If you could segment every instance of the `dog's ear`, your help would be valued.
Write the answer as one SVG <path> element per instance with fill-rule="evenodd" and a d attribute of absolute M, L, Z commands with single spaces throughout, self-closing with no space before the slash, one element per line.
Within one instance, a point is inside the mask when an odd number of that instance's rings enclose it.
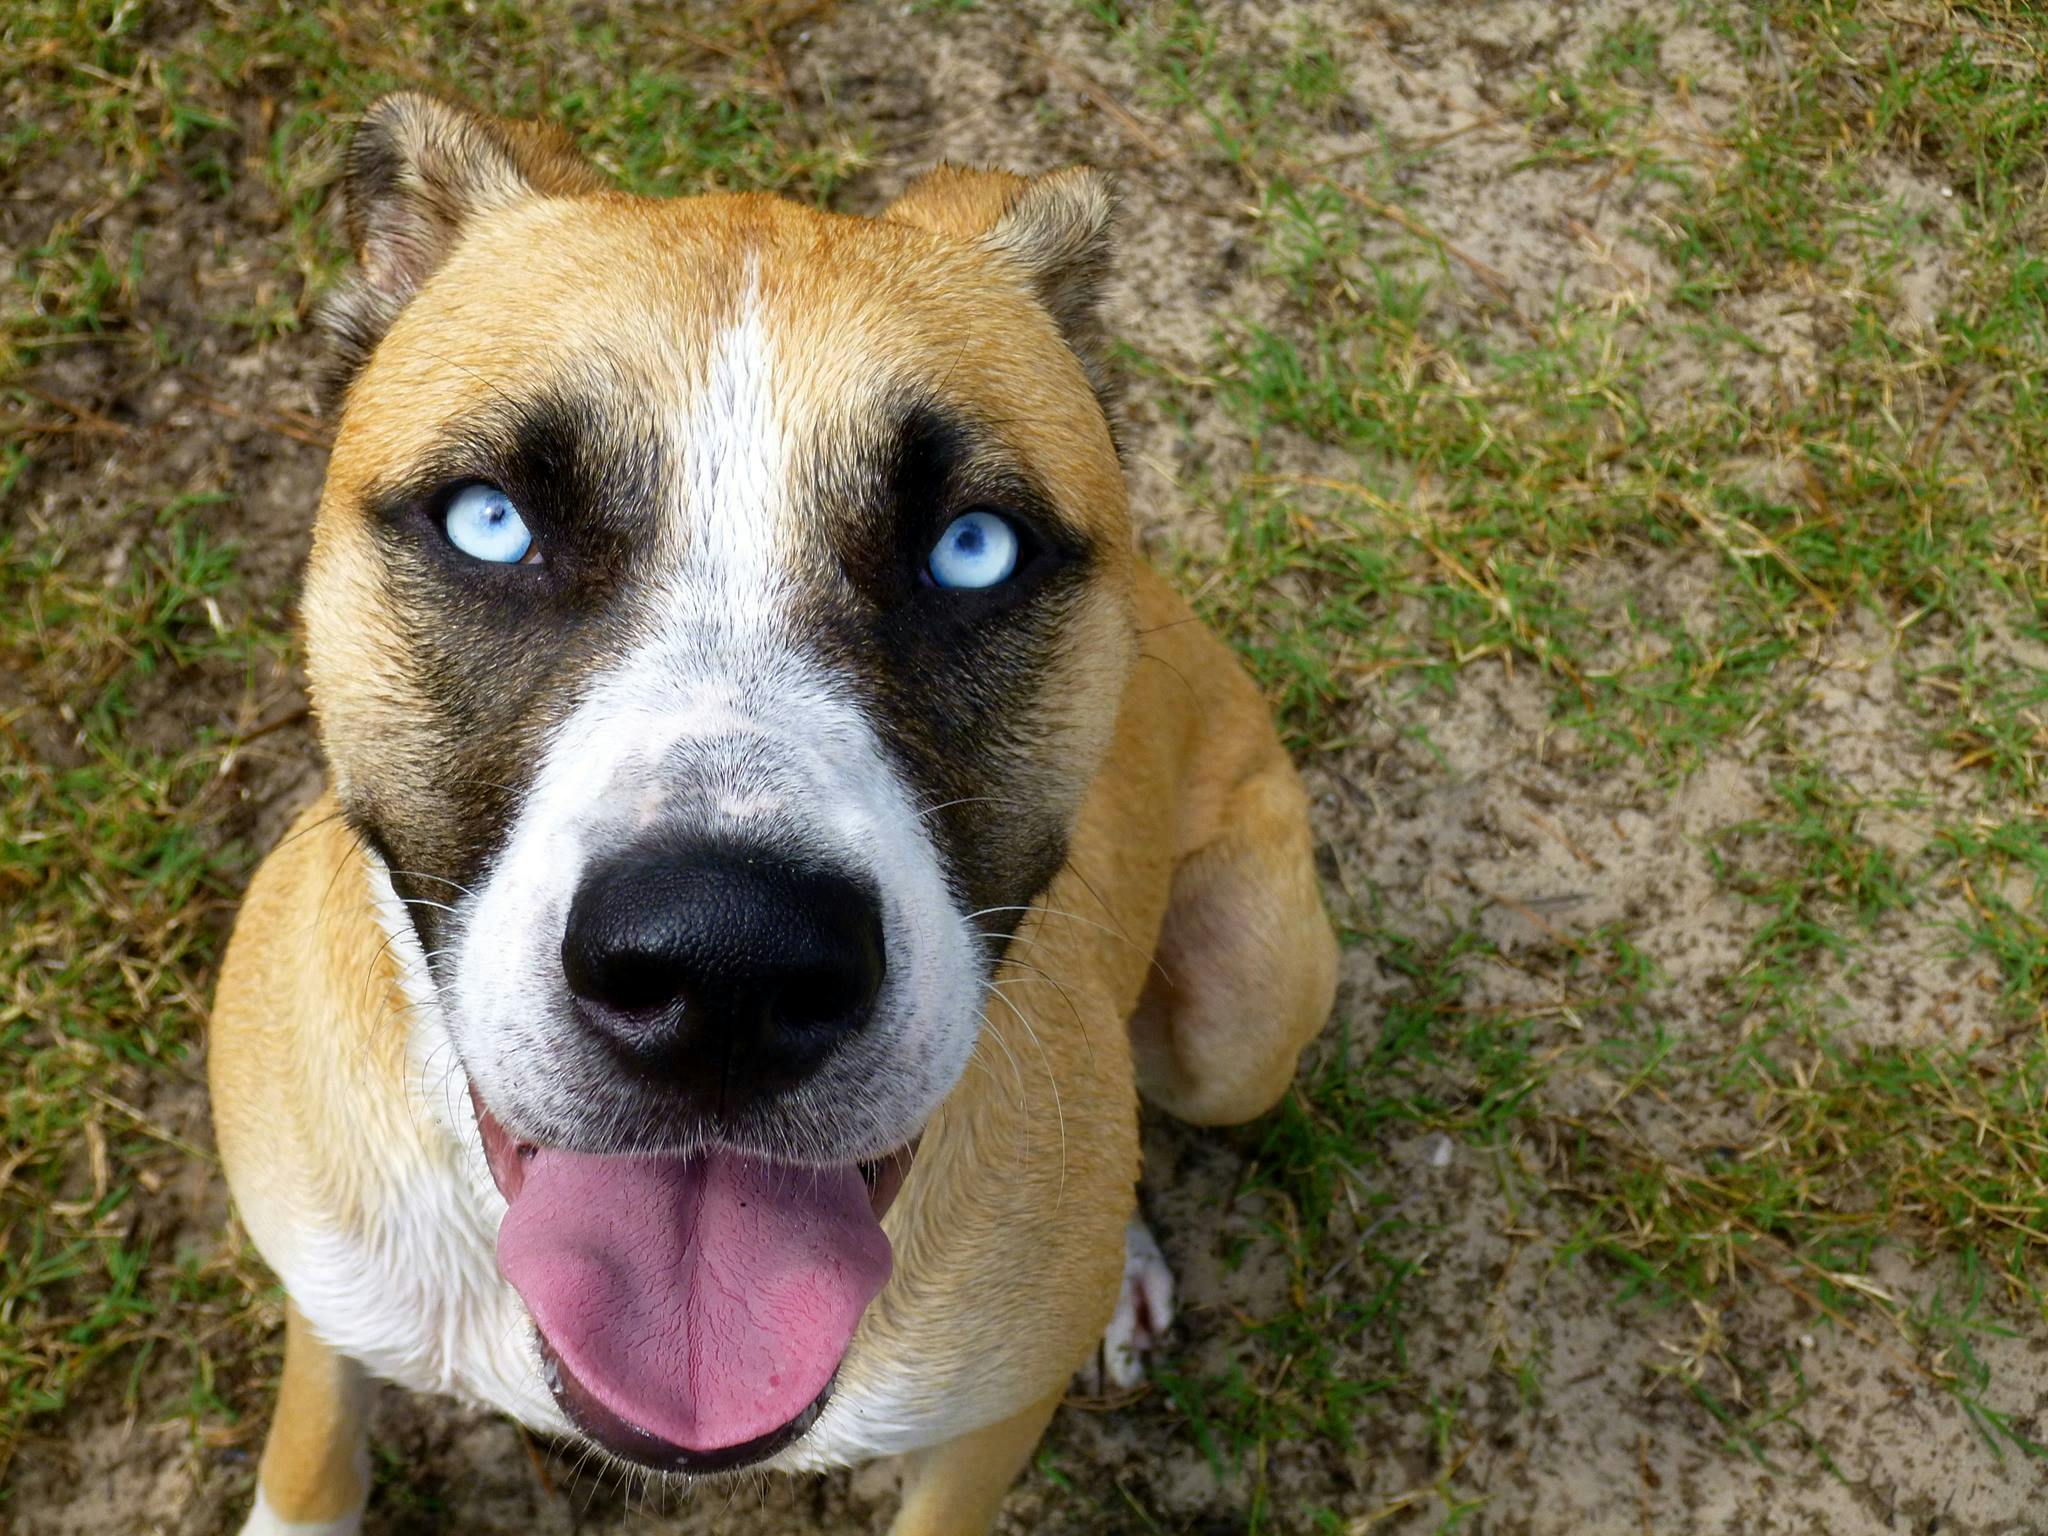
<path fill-rule="evenodd" d="M 532 197 L 580 195 L 600 190 L 605 183 L 556 126 L 489 117 L 415 92 L 397 92 L 380 98 L 366 111 L 349 144 L 342 177 L 345 228 L 357 266 L 321 314 L 335 351 L 328 384 L 329 406 L 337 401 L 401 310 L 452 251 L 471 219 Z"/>
<path fill-rule="evenodd" d="M 1109 180 L 1091 169 L 1077 166 L 1029 178 L 998 170 L 942 166 L 916 180 L 884 213 L 885 218 L 979 245 L 1016 270 L 1051 315 L 1107 408 L 1112 397 L 1107 338 L 1100 317 L 1101 291 L 1110 269 L 1116 203 Z"/>

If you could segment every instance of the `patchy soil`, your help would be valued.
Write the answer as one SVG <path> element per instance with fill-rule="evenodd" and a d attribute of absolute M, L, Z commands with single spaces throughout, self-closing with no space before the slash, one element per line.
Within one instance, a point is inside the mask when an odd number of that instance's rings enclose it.
<path fill-rule="evenodd" d="M 1536 1139 L 1467 1140 L 1395 1121 L 1337 1228 L 1358 1243 L 1316 1283 L 1364 1302 L 1382 1283 L 1365 1238 L 1407 1233 L 1400 1321 L 1340 1347 L 1335 1372 L 1377 1398 L 1350 1436 L 1272 1438 L 1249 1466 L 1204 1434 L 1172 1391 L 1069 1406 L 1003 1516 L 1003 1531 L 1433 1530 L 1515 1533 L 2019 1532 L 2042 1529 L 2040 1466 L 2009 1447 L 2002 1456 L 1883 1317 L 1849 1314 L 1798 1260 L 1727 1310 L 1651 1301 L 1579 1252 L 1581 1207 L 1535 1196 L 1563 1159 Z M 1460 1007 L 1550 1020 L 1534 1051 L 1572 1051 L 1600 1020 L 1573 988 L 1567 954 L 1618 929 L 1657 972 L 1639 1012 L 1679 1045 L 1731 1029 L 1730 991 L 1768 914 L 1718 873 L 1719 838 L 1766 813 L 1774 768 L 1758 734 L 1736 733 L 1680 780 L 1601 755 L 1558 719 L 1553 684 L 1525 659 L 1470 663 L 1448 690 L 1387 685 L 1357 698 L 1336 746 L 1306 761 L 1332 908 L 1431 946 L 1481 934 Z M 1644 133 L 1674 159 L 1709 163 L 1746 99 L 1772 83 L 1678 4 L 1530 4 L 1479 7 L 1280 5 L 1219 11 L 1217 26 L 1247 52 L 1313 20 L 1342 70 L 1342 103 L 1287 153 L 1323 165 L 1396 142 L 1419 145 L 1401 205 L 1463 254 L 1436 257 L 1382 219 L 1368 226 L 1387 263 L 1455 286 L 1466 325 L 1520 331 L 1555 310 L 1631 309 L 1619 344 L 1664 347 L 1670 405 L 1708 388 L 1742 400 L 1802 390 L 1829 338 L 1829 310 L 1809 293 L 1754 291 L 1730 299 L 1743 344 L 1674 323 L 1675 270 L 1646 231 L 1680 194 L 1671 183 L 1543 159 L 1521 102 L 1627 21 L 1655 26 L 1662 69 L 1686 88 L 1643 92 Z M 1257 324 L 1284 307 L 1246 179 L 1218 157 L 1190 152 L 1201 118 L 1152 97 L 1136 65 L 1066 9 L 839 5 L 782 28 L 773 51 L 795 119 L 815 135 L 866 133 L 873 150 L 834 201 L 870 211 L 936 158 L 1040 169 L 1086 160 L 1116 173 L 1125 234 L 1111 320 L 1135 350 L 1125 430 L 1133 493 L 1149 548 L 1198 560 L 1221 536 L 1190 509 L 1191 490 L 1241 477 L 1255 462 L 1248 432 L 1173 386 L 1214 368 L 1218 320 Z M 42 354 L 30 377 L 71 446 L 40 457 L 0 518 L 17 531 L 70 523 L 104 548 L 109 581 L 152 534 L 136 508 L 171 486 L 195 496 L 200 526 L 235 544 L 248 613 L 283 631 L 322 469 L 305 336 L 250 342 L 221 316 L 271 299 L 289 248 L 282 208 L 249 176 L 225 199 L 197 203 L 176 176 L 114 201 L 112 176 L 57 146 L 25 163 L 0 205 L 0 243 L 19 253 L 41 239 L 54 203 L 138 262 L 122 305 L 153 349 L 84 344 Z M 378 1481 L 368 1532 L 867 1531 L 883 1524 L 894 1499 L 890 1471 L 701 1492 L 650 1516 L 639 1491 L 587 1478 L 492 1415 L 387 1392 L 376 1410 Z M 176 1416 L 190 1384 L 160 1361 L 37 1427 L 17 1452 L 0 1524 L 25 1536 L 228 1532 L 246 1501 L 274 1358 L 256 1353 L 209 1387 L 242 1411 L 234 1426 L 196 1443 Z M 1303 1304 L 1279 1237 L 1289 1217 L 1252 1191 L 1259 1136 L 1200 1134 L 1148 1123 L 1146 1204 L 1182 1287 L 1178 1376 L 1228 1376 L 1245 1328 Z M 1815 644 L 1790 733 L 1872 800 L 1911 790 L 1919 800 L 1865 827 L 1904 850 L 1982 805 L 1981 781 L 1929 746 L 1911 680 L 1945 665 L 1955 641 L 1855 620 Z M 1993 1040 L 2008 1030 L 1994 967 L 1930 936 L 1969 915 L 1959 894 L 1939 896 L 1827 966 L 1845 1028 L 1874 1042 Z M 317 789 L 317 757 L 288 653 L 203 692 L 167 691 L 138 710 L 134 729 L 170 743 L 201 724 L 254 735 L 222 777 L 216 835 L 260 849 Z M 1569 575 L 1577 591 L 1633 590 L 1647 614 L 1712 629 L 1714 550 L 1602 550 Z M 1634 1147 L 1688 1165 L 1754 1136 L 1745 1105 L 1703 1082 L 1630 1102 Z M 1895 279 L 1901 326 L 1927 325 L 1960 280 L 1940 246 L 1951 199 L 1904 162 L 1888 169 L 1893 195 L 1925 220 Z M 1998 1409 L 2036 1438 L 2048 1435 L 2048 1342 L 2037 1329 L 1976 1337 Z M 1414 979 L 1361 943 L 1347 950 L 1339 1013 L 1358 1042 Z M 1557 1126 L 1628 1095 L 1630 1068 L 1578 1061 L 1532 1088 Z M 199 1166 L 163 1196 L 195 1250 L 237 1244 L 220 1188 Z M 135 1099 L 172 1135 L 208 1144 L 198 1072 L 136 1085 Z M 1262 473 L 1343 474 L 1328 451 L 1275 436 L 1257 447 Z M 1901 1248 L 1864 1282 L 1902 1296 L 1948 1283 Z M 223 132 L 229 158 L 261 156 L 264 129 L 255 110 Z"/>

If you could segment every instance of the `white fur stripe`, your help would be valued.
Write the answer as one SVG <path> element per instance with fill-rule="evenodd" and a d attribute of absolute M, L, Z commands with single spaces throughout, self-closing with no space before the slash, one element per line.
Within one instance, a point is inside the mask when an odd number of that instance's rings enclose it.
<path fill-rule="evenodd" d="M 775 360 L 758 302 L 750 289 L 738 318 L 718 336 L 707 377 L 691 412 L 684 440 L 686 501 L 691 530 L 690 574 L 723 589 L 727 604 L 738 603 L 737 613 L 758 615 L 760 601 L 776 583 L 788 550 L 778 548 L 786 499 L 787 453 L 781 417 L 774 396 Z"/>

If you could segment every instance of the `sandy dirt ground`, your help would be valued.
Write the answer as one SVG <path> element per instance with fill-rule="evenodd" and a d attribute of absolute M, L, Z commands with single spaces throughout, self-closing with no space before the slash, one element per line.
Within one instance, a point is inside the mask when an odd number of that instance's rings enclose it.
<path fill-rule="evenodd" d="M 1566 1259 L 1569 1210 L 1518 1196 L 1545 1158 L 1540 1145 L 1475 1146 L 1430 1133 L 1379 1147 L 1375 1204 L 1338 1219 L 1418 1234 L 1399 1333 L 1366 1333 L 1340 1364 L 1359 1381 L 1425 1382 L 1381 1398 L 1350 1437 L 1272 1442 L 1257 1473 L 1211 1459 L 1167 1393 L 1068 1408 L 1003 1515 L 1002 1531 L 1464 1530 L 1493 1536 L 1602 1536 L 1606 1533 L 2011 1533 L 2048 1528 L 2041 1474 L 2011 1452 L 2000 1459 L 1879 1323 L 1830 1327 L 1788 1287 L 1713 1316 L 1626 1299 L 1610 1274 Z M 1758 813 L 1768 775 L 1738 740 L 1671 789 L 1628 765 L 1593 767 L 1533 671 L 1496 658 L 1469 666 L 1449 693 L 1391 689 L 1358 701 L 1348 743 L 1306 762 L 1333 905 L 1374 901 L 1383 921 L 1428 943 L 1476 925 L 1496 947 L 1465 994 L 1468 1005 L 1541 1010 L 1558 1001 L 1557 938 L 1622 922 L 1665 979 L 1647 1005 L 1674 1036 L 1710 1029 L 1760 913 L 1714 878 L 1706 836 Z M 915 7 L 842 5 L 780 39 L 789 88 L 810 117 L 870 132 L 875 155 L 838 201 L 871 210 L 938 157 L 1035 169 L 1088 160 L 1116 173 L 1126 201 L 1113 326 L 1161 370 L 1132 380 L 1126 440 L 1136 507 L 1152 547 L 1214 548 L 1217 531 L 1189 520 L 1184 485 L 1243 473 L 1251 445 L 1230 421 L 1169 411 L 1163 378 L 1210 367 L 1218 316 L 1257 320 L 1278 298 L 1254 260 L 1253 210 L 1229 169 L 1174 151 L 1196 123 L 1108 105 L 1140 98 L 1130 65 L 1059 7 L 932 16 Z M 1442 143 L 1416 166 L 1407 206 L 1498 275 L 1506 296 L 1460 270 L 1474 307 L 1598 306 L 1627 290 L 1654 316 L 1674 275 L 1639 232 L 1669 188 L 1598 186 L 1573 166 L 1524 167 L 1526 130 L 1500 106 L 1622 17 L 1649 14 L 1690 90 L 1654 104 L 1675 146 L 1708 141 L 1760 84 L 1721 39 L 1682 10 L 1597 3 L 1374 7 L 1369 25 L 1324 8 L 1353 124 L 1301 150 L 1333 159 L 1389 136 Z M 380 1490 L 369 1533 L 864 1532 L 884 1523 L 894 1495 L 891 1471 L 700 1492 L 649 1511 L 637 1491 L 585 1477 L 490 1414 L 387 1392 L 375 1415 Z M 304 551 L 322 452 L 245 418 L 312 409 L 310 346 L 288 339 L 133 385 L 128 410 L 179 429 L 181 473 L 194 485 L 235 486 L 250 590 L 282 605 Z M 249 1486 L 253 1440 L 203 1447 L 107 1399 L 23 1450 L 9 1522 L 23 1536 L 230 1531 Z M 1185 1369 L 1227 1370 L 1242 1326 L 1289 1305 L 1269 1208 L 1237 1198 L 1254 1142 L 1149 1122 L 1145 1201 L 1181 1284 Z M 1933 770 L 1902 702 L 1902 657 L 1888 633 L 1847 626 L 1813 660 L 1813 686 L 1794 728 L 1872 795 L 1909 783 L 1930 797 L 1894 831 L 1971 802 L 1972 782 Z M 1882 1038 L 1965 1038 L 2001 1028 L 1973 962 L 1902 939 L 1836 982 Z M 150 301 L 202 338 L 204 311 L 268 278 L 236 242 L 186 239 L 169 205 L 134 210 Z M 1762 392 L 1792 386 L 1826 340 L 1789 296 L 1742 296 L 1768 352 L 1674 352 L 1667 380 L 1674 397 L 1711 379 Z M 317 786 L 308 731 L 293 723 L 253 745 L 237 769 L 236 836 L 264 843 Z M 1800 1412 L 1739 1447 L 1689 1384 L 1713 1379 L 1730 1348 L 1774 1360 Z M 1683 619 L 1712 593 L 1698 553 L 1646 550 L 1590 564 L 1575 580 L 1631 587 L 1647 608 Z M 2042 1338 L 1984 1339 L 2004 1410 L 2035 1424 L 2048 1402 Z M 1363 1038 L 1403 979 L 1362 945 L 1347 952 L 1339 1008 Z M 1640 1115 L 1640 1134 L 1684 1154 L 1734 1110 L 1703 1094 Z M 220 1191 L 203 1176 L 165 1193 L 197 1243 L 228 1240 Z M 1559 1113 L 1613 1096 L 1620 1085 L 1585 1066 L 1541 1086 Z M 165 1124 L 203 1141 L 204 1105 L 194 1086 L 167 1084 L 151 1104 Z M 101 509 L 121 503 L 122 465 L 85 466 L 62 492 Z M 1951 281 L 1932 244 L 1901 291 L 1925 316 Z M 257 689 L 260 715 L 290 711 L 297 684 L 286 661 Z M 1899 167 L 1897 195 L 1943 217 L 1941 194 Z M 1254 34 L 1282 23 L 1279 6 L 1230 11 L 1227 26 Z M 1266 464 L 1328 473 L 1307 451 L 1266 443 Z M 1340 1265 L 1325 1283 L 1367 1292 L 1375 1277 Z M 145 1401 L 175 1400 L 179 1382 L 148 1377 Z M 1534 1394 L 1520 1390 L 1505 1361 L 1529 1362 Z M 267 209 L 230 210 L 254 228 Z"/>

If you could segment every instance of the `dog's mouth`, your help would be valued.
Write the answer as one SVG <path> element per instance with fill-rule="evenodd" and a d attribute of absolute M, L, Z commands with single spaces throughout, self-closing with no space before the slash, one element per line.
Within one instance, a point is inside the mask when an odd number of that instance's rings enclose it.
<path fill-rule="evenodd" d="M 741 1467 L 771 1456 L 806 1433 L 822 1411 L 859 1319 L 890 1276 L 892 1250 L 879 1222 L 900 1190 L 915 1149 L 914 1142 L 876 1163 L 817 1167 L 780 1163 L 726 1148 L 682 1154 L 599 1155 L 525 1143 L 515 1139 L 471 1092 L 488 1166 L 509 1207 L 498 1235 L 498 1269 L 520 1295 L 536 1326 L 551 1389 L 564 1412 L 591 1439 L 622 1458 L 662 1471 L 709 1473 Z"/>

